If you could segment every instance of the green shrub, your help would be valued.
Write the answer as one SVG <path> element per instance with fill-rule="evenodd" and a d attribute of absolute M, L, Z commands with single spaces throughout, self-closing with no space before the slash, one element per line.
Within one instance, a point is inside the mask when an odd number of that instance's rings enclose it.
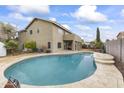
<path fill-rule="evenodd" d="M 103 42 L 99 41 L 99 42 L 95 40 L 95 41 L 90 42 L 90 44 L 91 48 L 95 48 L 100 49 L 104 46 Z"/>
<path fill-rule="evenodd" d="M 24 46 L 26 47 L 24 48 L 31 49 L 32 51 L 36 51 L 36 42 L 32 41 L 28 42 L 26 42 Z"/>
<path fill-rule="evenodd" d="M 88 45 L 84 44 L 83 43 L 82 48 L 87 48 L 87 46 Z"/>
<path fill-rule="evenodd" d="M 95 48 L 99 48 L 99 49 L 103 47 L 103 44 L 100 38 L 100 31 L 98 27 L 96 33 L 96 34 L 95 47 Z"/>
<path fill-rule="evenodd" d="M 101 42 L 95 42 L 95 47 L 100 49 L 101 48 L 103 47 L 103 43 Z"/>
<path fill-rule="evenodd" d="M 16 41 L 12 40 L 9 40 L 5 42 L 5 47 L 8 49 L 17 49 L 18 47 L 18 43 Z"/>
<path fill-rule="evenodd" d="M 18 48 L 18 44 L 17 41 L 13 40 L 7 40 L 5 43 L 5 47 L 6 47 L 9 52 L 10 50 L 10 53 L 14 54 L 14 53 L 17 49 Z"/>

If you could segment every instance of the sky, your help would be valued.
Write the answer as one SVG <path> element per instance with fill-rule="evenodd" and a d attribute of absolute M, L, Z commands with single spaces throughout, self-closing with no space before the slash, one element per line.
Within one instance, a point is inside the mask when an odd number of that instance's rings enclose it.
<path fill-rule="evenodd" d="M 101 40 L 104 41 L 107 39 L 115 39 L 118 33 L 122 31 L 124 31 L 124 6 L 120 5 L 97 5 L 99 6 L 91 5 L 55 5 L 47 6 L 49 5 L 41 6 L 19 6 L 11 5 L 7 6 L 3 5 L 0 5 L 0 21 L 5 23 L 9 23 L 14 26 L 15 26 L 20 30 L 24 29 L 34 17 L 50 20 L 55 21 L 58 23 L 59 23 L 68 29 L 72 32 L 78 35 L 87 42 L 95 40 L 96 36 L 96 31 L 97 27 L 99 27 L 101 36 Z"/>

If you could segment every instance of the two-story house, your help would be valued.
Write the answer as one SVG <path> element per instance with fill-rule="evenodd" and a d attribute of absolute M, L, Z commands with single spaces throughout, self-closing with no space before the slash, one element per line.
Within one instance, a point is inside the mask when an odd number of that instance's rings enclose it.
<path fill-rule="evenodd" d="M 124 38 L 124 32 L 119 32 L 119 34 L 117 36 L 118 39 L 120 39 Z"/>
<path fill-rule="evenodd" d="M 38 49 L 42 49 L 43 46 L 44 48 L 44 46 L 51 50 L 53 52 L 64 50 L 80 50 L 82 45 L 81 46 L 81 41 L 82 39 L 78 36 L 71 32 L 67 29 L 61 25 L 56 22 L 48 20 L 41 19 L 37 18 L 34 18 L 25 29 L 25 30 L 19 32 L 19 39 L 20 49 L 23 50 L 25 42 L 30 41 L 34 41 L 36 42 L 36 46 Z"/>

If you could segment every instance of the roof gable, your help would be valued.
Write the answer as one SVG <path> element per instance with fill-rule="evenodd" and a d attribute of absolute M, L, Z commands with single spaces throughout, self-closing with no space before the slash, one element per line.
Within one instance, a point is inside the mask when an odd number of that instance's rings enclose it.
<path fill-rule="evenodd" d="M 45 21 L 53 24 L 59 27 L 67 32 L 72 34 L 72 32 L 71 32 L 67 29 L 61 25 L 56 22 L 50 20 L 46 20 L 37 18 L 34 18 L 28 25 L 25 29 L 26 31 L 32 24 L 33 23 L 37 20 L 41 21 Z"/>
<path fill-rule="evenodd" d="M 60 24 L 56 22 L 49 20 L 42 19 L 38 18 L 34 18 L 28 25 L 25 29 L 25 30 L 22 31 L 26 31 L 28 28 L 29 26 L 30 28 L 30 24 L 31 26 L 33 22 L 37 20 L 48 22 L 53 24 L 59 27 L 65 31 L 71 34 L 73 34 L 79 37 L 80 39 L 81 37 L 71 32 L 63 26 Z"/>
<path fill-rule="evenodd" d="M 117 38 L 120 34 L 124 34 L 124 32 L 119 32 L 119 35 L 118 33 Z"/>

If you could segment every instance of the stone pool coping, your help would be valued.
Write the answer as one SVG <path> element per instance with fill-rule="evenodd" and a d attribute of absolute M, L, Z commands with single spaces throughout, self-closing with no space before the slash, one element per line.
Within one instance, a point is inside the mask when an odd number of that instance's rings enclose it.
<path fill-rule="evenodd" d="M 124 87 L 124 84 L 122 75 L 118 69 L 113 65 L 115 64 L 106 64 L 98 63 L 96 62 L 97 69 L 96 70 L 94 73 L 94 74 L 87 78 L 80 81 L 79 81 L 72 83 L 62 85 L 48 86 L 35 86 L 23 84 L 21 84 L 22 89 L 23 88 L 51 88 L 49 87 L 57 88 L 61 88 L 59 87 L 66 88 L 84 88 L 82 87 L 91 88 L 96 88 L 100 87 L 105 88 L 115 88 L 119 87 L 120 88 Z M 74 52 L 70 51 L 72 52 L 65 52 L 57 53 L 41 54 L 33 55 L 23 56 L 22 58 L 16 59 L 14 61 L 7 63 L 2 64 L 0 68 L 0 87 L 4 87 L 5 83 L 6 85 L 7 80 L 4 75 L 4 73 L 5 69 L 9 67 L 9 66 L 18 62 L 25 59 L 35 57 L 41 56 L 56 55 L 62 55 L 67 54 L 80 53 L 85 51 L 72 51 Z M 94 53 L 96 52 L 92 52 L 90 53 Z M 89 54 L 89 51 L 88 52 Z"/>

